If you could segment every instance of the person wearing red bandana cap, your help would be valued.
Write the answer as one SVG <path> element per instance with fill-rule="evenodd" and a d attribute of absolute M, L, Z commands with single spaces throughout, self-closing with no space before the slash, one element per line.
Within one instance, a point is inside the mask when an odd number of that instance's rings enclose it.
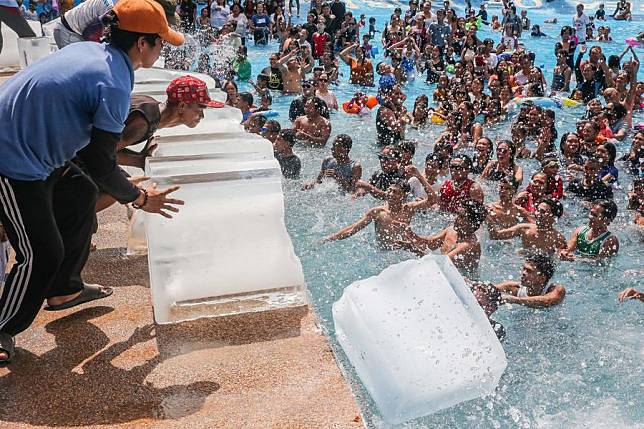
<path fill-rule="evenodd" d="M 186 74 L 171 81 L 166 90 L 167 98 L 166 102 L 160 102 L 152 97 L 145 95 L 132 95 L 130 109 L 121 138 L 117 145 L 117 161 L 119 165 L 133 166 L 144 169 L 146 158 L 151 155 L 158 145 L 154 141 L 154 133 L 160 129 L 184 125 L 190 128 L 196 127 L 204 117 L 203 108 L 223 108 L 225 104 L 211 99 L 205 81 Z M 107 193 L 101 193 L 97 206 L 97 212 L 103 210 L 117 201 Z M 147 141 L 146 146 L 139 152 L 133 151 L 127 148 L 143 142 Z"/>

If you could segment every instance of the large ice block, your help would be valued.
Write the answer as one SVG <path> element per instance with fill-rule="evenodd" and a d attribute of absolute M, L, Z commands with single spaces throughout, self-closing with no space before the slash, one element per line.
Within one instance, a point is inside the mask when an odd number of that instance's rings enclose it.
<path fill-rule="evenodd" d="M 208 154 L 251 153 L 260 153 L 267 157 L 273 157 L 273 151 L 272 146 L 266 140 L 256 135 L 242 132 L 232 133 L 213 134 L 198 136 L 175 136 L 159 137 L 156 141 L 158 147 L 154 154 L 155 157 L 194 156 L 198 156 Z"/>
<path fill-rule="evenodd" d="M 0 71 L 18 71 L 20 68 L 20 58 L 18 46 L 18 35 L 5 23 L 0 29 L 3 41 L 2 53 L 0 55 Z M 36 21 L 27 21 L 27 22 L 37 36 L 41 36 L 42 32 L 40 22 Z"/>
<path fill-rule="evenodd" d="M 280 170 L 273 164 L 272 168 L 172 177 L 153 177 L 160 187 L 178 184 L 182 187 L 173 196 L 185 200 L 186 204 L 171 221 L 156 215 L 146 215 L 146 229 L 152 298 L 156 323 L 166 323 L 206 316 L 213 316 L 301 305 L 306 303 L 303 272 L 285 227 Z"/>
<path fill-rule="evenodd" d="M 410 260 L 389 267 L 377 276 L 355 282 L 346 288 L 342 296 L 333 306 L 333 315 L 338 341 L 386 421 L 395 424 L 426 415 L 462 402 L 492 393 L 496 387 L 507 363 L 504 351 L 485 315 L 459 273 L 447 257 L 429 255 L 419 260 Z"/>

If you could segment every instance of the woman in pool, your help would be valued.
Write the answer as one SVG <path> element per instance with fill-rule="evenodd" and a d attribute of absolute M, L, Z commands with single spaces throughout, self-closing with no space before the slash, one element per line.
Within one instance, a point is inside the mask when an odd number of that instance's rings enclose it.
<path fill-rule="evenodd" d="M 223 85 L 222 84 L 222 89 L 227 95 L 226 99 L 225 104 L 229 106 L 236 106 L 237 102 L 238 95 L 238 89 L 237 85 L 234 81 L 230 80 L 229 81 L 225 81 Z"/>
<path fill-rule="evenodd" d="M 576 133 L 565 133 L 561 138 L 559 145 L 559 149 L 561 153 L 561 165 L 571 171 L 583 171 L 584 159 L 581 155 L 581 146 L 578 134 Z"/>
<path fill-rule="evenodd" d="M 430 119 L 429 102 L 427 95 L 422 94 L 415 99 L 413 111 L 409 115 L 409 122 L 411 126 L 415 128 L 419 128 L 427 125 Z"/>
<path fill-rule="evenodd" d="M 521 166 L 517 165 L 515 161 L 516 149 L 515 145 L 511 141 L 503 140 L 497 144 L 496 155 L 497 153 L 497 159 L 490 162 L 482 172 L 481 177 L 484 179 L 497 181 L 506 176 L 512 177 L 520 186 L 523 180 L 523 170 Z"/>
<path fill-rule="evenodd" d="M 548 190 L 547 186 L 548 178 L 546 174 L 542 172 L 535 172 L 533 175 L 528 187 L 517 195 L 514 202 L 524 208 L 530 213 L 534 213 L 536 211 L 537 207 L 541 200 L 548 196 Z"/>
<path fill-rule="evenodd" d="M 601 169 L 598 175 L 601 180 L 608 184 L 616 183 L 618 179 L 618 169 L 615 167 L 614 162 L 616 158 L 616 148 L 614 144 L 608 142 L 601 145 L 596 149 L 595 154 L 599 159 L 601 164 Z"/>
<path fill-rule="evenodd" d="M 567 249 L 560 252 L 559 255 L 562 260 L 573 261 L 580 257 L 584 259 L 601 260 L 617 254 L 619 250 L 619 239 L 608 230 L 610 223 L 615 219 L 618 210 L 616 204 L 610 200 L 599 200 L 594 203 L 590 211 L 588 218 L 588 225 L 578 227 L 572 234 L 567 246 Z"/>
<path fill-rule="evenodd" d="M 473 157 L 473 165 L 471 171 L 474 174 L 481 174 L 485 169 L 490 162 L 491 157 L 494 150 L 494 148 L 492 140 L 486 137 L 482 137 L 477 140 L 475 145 L 475 149 L 476 153 Z"/>

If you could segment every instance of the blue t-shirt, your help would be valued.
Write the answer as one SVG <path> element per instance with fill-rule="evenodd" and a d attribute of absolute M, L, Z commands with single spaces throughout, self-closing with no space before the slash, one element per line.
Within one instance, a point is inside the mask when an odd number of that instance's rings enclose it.
<path fill-rule="evenodd" d="M 92 127 L 114 133 L 121 133 L 130 108 L 130 97 L 134 80 L 132 63 L 126 53 L 110 45 L 91 42 L 82 42 L 72 44 L 42 59 L 5 82 L 0 88 L 0 175 L 16 180 L 29 181 L 46 179 L 53 171 L 75 156 L 76 152 L 89 144 Z"/>
<path fill-rule="evenodd" d="M 253 15 L 251 19 L 252 19 L 254 26 L 260 28 L 264 27 L 268 27 L 270 20 L 269 16 L 264 14 L 263 15 L 259 15 L 255 14 L 257 15 Z"/>

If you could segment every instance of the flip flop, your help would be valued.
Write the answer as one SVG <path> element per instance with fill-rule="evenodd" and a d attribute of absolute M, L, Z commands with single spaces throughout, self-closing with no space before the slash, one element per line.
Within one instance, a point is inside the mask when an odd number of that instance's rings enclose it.
<path fill-rule="evenodd" d="M 10 363 L 14 353 L 15 341 L 13 337 L 8 334 L 0 333 L 0 351 L 4 352 L 9 356 L 5 359 L 0 359 L 0 366 L 4 366 Z"/>
<path fill-rule="evenodd" d="M 74 299 L 58 305 L 47 305 L 43 310 L 50 311 L 59 311 L 67 309 L 89 302 L 107 297 L 113 294 L 113 289 L 109 287 L 105 287 L 95 284 L 84 284 L 83 291 Z"/>

